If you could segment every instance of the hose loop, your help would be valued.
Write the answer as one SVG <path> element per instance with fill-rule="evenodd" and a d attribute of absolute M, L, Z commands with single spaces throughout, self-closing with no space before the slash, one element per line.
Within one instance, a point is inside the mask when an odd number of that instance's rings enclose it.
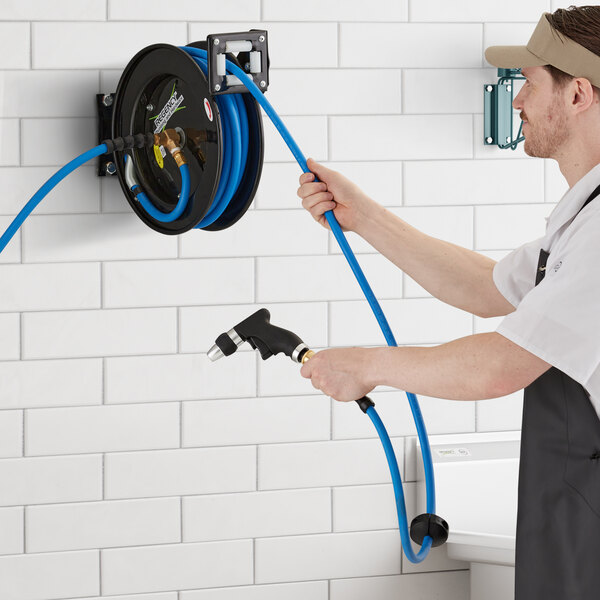
<path fill-rule="evenodd" d="M 431 537 L 426 536 L 421 549 L 417 555 L 413 552 L 408 531 L 408 525 L 401 480 L 393 449 L 385 428 L 374 408 L 370 408 L 367 412 L 375 426 L 385 450 L 394 486 L 401 539 L 405 554 L 410 562 L 416 563 L 421 562 L 428 554 L 432 541 Z M 381 307 L 374 294 L 335 217 L 332 210 L 325 212 L 327 221 L 378 322 L 388 346 L 398 346 Z M 228 72 L 238 77 L 269 117 L 281 135 L 303 172 L 309 172 L 304 155 L 280 118 L 264 95 L 249 76 L 235 64 L 227 59 L 226 68 Z M 414 419 L 421 448 L 426 479 L 427 513 L 435 513 L 435 490 L 431 452 L 425 426 L 416 395 L 407 392 L 407 396 Z M 192 47 L 180 47 L 196 60 L 203 72 L 207 73 L 207 51 Z M 229 139 L 223 151 L 228 151 L 224 158 L 236 161 L 228 155 L 232 150 L 228 150 L 236 141 Z M 220 109 L 222 102 L 237 94 L 215 96 Z M 218 209 L 220 214 L 226 207 Z M 220 191 L 222 181 L 218 184 Z M 220 196 L 219 201 L 225 201 Z M 203 226 L 201 222 L 197 227 Z"/>

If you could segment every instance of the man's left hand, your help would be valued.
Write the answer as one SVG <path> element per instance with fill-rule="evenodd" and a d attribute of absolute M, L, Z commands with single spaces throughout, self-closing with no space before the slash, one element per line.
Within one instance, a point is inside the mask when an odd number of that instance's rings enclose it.
<path fill-rule="evenodd" d="M 313 386 L 336 400 L 346 402 L 360 399 L 374 388 L 376 384 L 372 382 L 369 371 L 369 367 L 373 357 L 374 349 L 354 348 L 342 348 L 340 349 L 328 349 L 317 353 L 301 367 L 301 375 L 306 378 L 310 378 Z"/>

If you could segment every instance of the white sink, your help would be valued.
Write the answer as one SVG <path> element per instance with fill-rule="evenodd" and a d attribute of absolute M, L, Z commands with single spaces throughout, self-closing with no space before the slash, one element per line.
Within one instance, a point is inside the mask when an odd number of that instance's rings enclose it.
<path fill-rule="evenodd" d="M 520 432 L 502 432 L 430 436 L 433 464 L 436 486 L 436 513 L 448 522 L 450 529 L 447 550 L 449 557 L 471 563 L 471 600 L 511 600 L 514 596 L 515 533 L 516 527 Z M 417 441 L 417 501 L 419 507 L 425 507 L 425 484 L 420 448 Z"/>

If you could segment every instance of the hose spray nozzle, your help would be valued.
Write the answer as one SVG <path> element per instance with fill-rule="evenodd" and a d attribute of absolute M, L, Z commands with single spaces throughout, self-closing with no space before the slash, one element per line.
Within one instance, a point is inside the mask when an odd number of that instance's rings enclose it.
<path fill-rule="evenodd" d="M 208 357 L 213 361 L 232 354 L 247 340 L 254 349 L 258 349 L 263 360 L 264 360 L 282 351 L 295 362 L 305 364 L 314 354 L 298 336 L 290 331 L 270 324 L 270 312 L 263 307 L 227 332 L 220 335 L 208 353 Z M 374 403 L 368 396 L 364 396 L 356 401 L 363 412 L 367 413 L 368 408 L 373 407 Z"/>
<path fill-rule="evenodd" d="M 282 352 L 291 358 L 293 362 L 303 362 L 303 358 L 311 351 L 299 337 L 291 331 L 270 324 L 270 312 L 263 307 L 225 333 L 219 335 L 214 344 L 208 353 L 208 357 L 213 361 L 232 354 L 246 341 L 255 349 L 259 351 L 263 360 Z"/>

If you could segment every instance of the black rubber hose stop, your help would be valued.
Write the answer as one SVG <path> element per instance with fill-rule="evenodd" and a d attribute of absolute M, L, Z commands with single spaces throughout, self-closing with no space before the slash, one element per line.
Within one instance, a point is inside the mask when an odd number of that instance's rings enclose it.
<path fill-rule="evenodd" d="M 364 396 L 360 399 L 356 401 L 359 406 L 363 412 L 364 413 L 366 414 L 368 409 L 375 406 L 375 404 L 368 396 Z"/>
<path fill-rule="evenodd" d="M 414 518 L 410 526 L 410 537 L 417 544 L 422 545 L 424 538 L 429 535 L 432 539 L 432 547 L 440 546 L 447 541 L 449 532 L 449 527 L 447 522 L 442 518 L 437 515 L 429 513 L 424 513 Z"/>

